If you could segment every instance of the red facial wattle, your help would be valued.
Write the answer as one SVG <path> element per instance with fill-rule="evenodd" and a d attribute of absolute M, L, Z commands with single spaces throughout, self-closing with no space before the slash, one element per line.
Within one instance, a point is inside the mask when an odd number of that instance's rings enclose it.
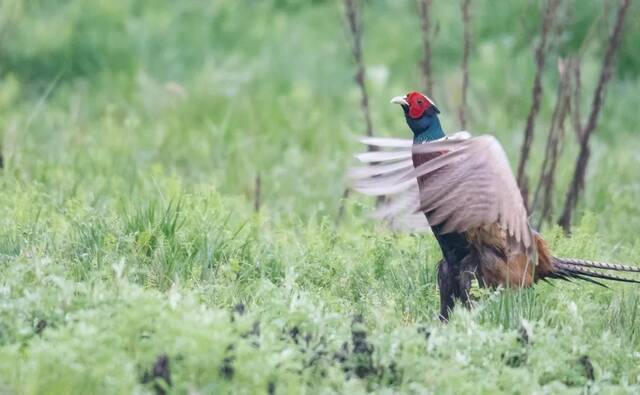
<path fill-rule="evenodd" d="M 431 104 L 430 100 L 423 95 L 417 92 L 412 92 L 406 95 L 406 99 L 408 104 L 409 110 L 409 116 L 414 119 L 417 119 L 423 116 L 424 114 L 432 104 Z"/>

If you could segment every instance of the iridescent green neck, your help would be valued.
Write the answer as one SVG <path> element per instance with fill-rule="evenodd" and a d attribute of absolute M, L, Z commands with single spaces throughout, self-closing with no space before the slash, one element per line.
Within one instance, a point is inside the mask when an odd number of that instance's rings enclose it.
<path fill-rule="evenodd" d="M 442 128 L 437 116 L 431 116 L 428 122 L 421 124 L 419 130 L 417 126 L 414 130 L 414 144 L 420 144 L 426 142 L 437 140 L 446 136 Z"/>

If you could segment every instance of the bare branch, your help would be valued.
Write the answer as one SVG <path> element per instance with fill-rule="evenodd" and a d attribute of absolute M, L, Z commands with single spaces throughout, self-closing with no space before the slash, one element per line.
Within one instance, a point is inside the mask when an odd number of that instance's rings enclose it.
<path fill-rule="evenodd" d="M 541 167 L 538 183 L 535 189 L 533 200 L 530 206 L 530 211 L 534 212 L 538 206 L 539 200 L 539 195 L 542 189 L 546 173 L 547 172 L 553 144 L 556 134 L 558 123 L 558 119 L 562 108 L 566 87 L 566 61 L 559 57 L 558 62 L 559 82 L 556 97 L 556 104 L 552 116 L 545 149 L 545 155 Z"/>
<path fill-rule="evenodd" d="M 418 0 L 418 11 L 422 35 L 423 49 L 423 58 L 420 63 L 421 67 L 422 76 L 427 95 L 433 96 L 432 63 L 431 65 L 432 51 L 431 47 L 432 33 L 432 27 L 430 21 L 431 8 L 432 0 Z"/>
<path fill-rule="evenodd" d="M 356 64 L 356 69 L 355 80 L 359 87 L 361 92 L 361 110 L 365 120 L 367 136 L 373 136 L 373 129 L 369 107 L 369 99 L 365 81 L 365 70 L 362 51 L 362 27 L 360 11 L 359 0 L 344 0 L 345 10 L 345 14 L 351 38 L 351 47 L 354 60 Z M 369 147 L 370 151 L 374 147 Z"/>
<path fill-rule="evenodd" d="M 345 207 L 346 202 L 350 194 L 350 190 L 349 188 L 345 188 L 343 192 L 335 222 L 337 226 L 338 225 L 339 225 L 344 215 Z"/>
<path fill-rule="evenodd" d="M 259 173 L 258 173 L 255 178 L 254 191 L 254 210 L 257 214 L 260 210 L 261 204 L 261 177 Z"/>
<path fill-rule="evenodd" d="M 532 144 L 535 120 L 540 108 L 540 101 L 542 93 L 542 73 L 545 61 L 548 36 L 554 22 L 556 12 L 561 0 L 548 0 L 547 3 L 541 25 L 541 37 L 535 52 L 536 70 L 533 87 L 532 96 L 532 105 L 527 120 L 517 173 L 517 180 L 526 206 L 528 206 L 528 179 L 525 171 Z"/>
<path fill-rule="evenodd" d="M 590 115 L 587 123 L 581 134 L 580 151 L 577 159 L 573 178 L 569 189 L 566 196 L 563 212 L 558 222 L 567 233 L 570 228 L 573 211 L 576 205 L 581 191 L 584 187 L 584 181 L 587 165 L 590 155 L 589 140 L 597 125 L 599 114 L 603 103 L 606 86 L 611 76 L 615 55 L 620 43 L 624 21 L 630 0 L 622 0 L 618 9 L 617 16 L 613 31 L 609 39 L 598 84 L 594 93 Z"/>
<path fill-rule="evenodd" d="M 548 217 L 552 209 L 552 197 L 555 180 L 555 173 L 564 135 L 564 126 L 565 120 L 570 110 L 571 98 L 571 85 L 572 69 L 577 62 L 575 57 L 568 60 L 558 59 L 558 68 L 560 77 L 555 106 L 548 135 L 544 159 L 542 164 L 538 183 L 534 194 L 534 198 L 531 208 L 531 212 L 535 211 L 540 201 L 540 195 L 542 192 L 542 207 L 537 228 L 539 228 Z"/>
<path fill-rule="evenodd" d="M 580 110 L 581 107 L 580 103 L 581 93 L 581 76 L 580 63 L 576 62 L 573 72 L 573 94 L 572 117 L 574 130 L 577 138 L 578 143 L 582 140 L 582 136 L 583 128 Z"/>
<path fill-rule="evenodd" d="M 459 110 L 459 121 L 460 119 L 461 130 L 466 130 L 466 118 L 467 96 L 468 86 L 469 82 L 468 63 L 470 48 L 470 6 L 471 0 L 462 0 L 461 8 L 464 31 L 463 34 L 463 51 L 462 68 L 463 76 L 462 91 L 461 104 Z"/>
<path fill-rule="evenodd" d="M 373 128 L 369 106 L 369 98 L 365 80 L 365 76 L 366 70 L 364 64 L 362 46 L 362 32 L 361 9 L 359 0 L 343 0 L 345 9 L 345 17 L 351 41 L 351 47 L 352 53 L 356 66 L 355 81 L 360 88 L 361 96 L 360 108 L 365 121 L 366 133 L 367 136 L 373 136 Z M 339 207 L 336 219 L 336 224 L 340 224 L 344 211 L 344 206 L 351 190 L 346 186 Z M 368 146 L 368 151 L 373 151 L 377 148 L 373 146 Z M 379 198 L 378 203 L 381 203 Z"/>
<path fill-rule="evenodd" d="M 575 62 L 573 70 L 573 94 L 571 108 L 572 121 L 577 143 L 580 144 L 582 137 L 582 133 L 584 129 L 584 122 L 581 114 L 582 104 L 582 89 L 581 66 L 579 61 Z M 606 26 L 606 10 L 610 8 L 612 1 L 608 0 L 602 3 L 604 12 L 597 17 L 591 24 L 587 32 L 584 36 L 577 52 L 577 59 L 582 58 L 586 52 L 590 44 L 596 41 L 598 37 L 598 32 L 602 30 L 602 26 Z"/>

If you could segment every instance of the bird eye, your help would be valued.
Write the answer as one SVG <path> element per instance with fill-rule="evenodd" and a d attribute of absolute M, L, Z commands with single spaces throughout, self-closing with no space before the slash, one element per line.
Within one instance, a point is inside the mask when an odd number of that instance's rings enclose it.
<path fill-rule="evenodd" d="M 423 104 L 423 100 L 420 99 L 416 102 L 420 105 L 422 105 Z"/>

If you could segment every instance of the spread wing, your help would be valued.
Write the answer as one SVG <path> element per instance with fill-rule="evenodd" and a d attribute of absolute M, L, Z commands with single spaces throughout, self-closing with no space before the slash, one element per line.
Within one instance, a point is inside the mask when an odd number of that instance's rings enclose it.
<path fill-rule="evenodd" d="M 417 232 L 430 231 L 429 223 L 423 213 L 418 210 L 420 206 L 420 195 L 416 178 L 399 180 L 410 175 L 414 170 L 412 155 L 413 140 L 408 139 L 386 138 L 364 138 L 360 141 L 367 145 L 376 147 L 378 151 L 363 153 L 355 156 L 359 161 L 368 165 L 350 169 L 348 177 L 352 187 L 356 190 L 367 195 L 383 197 L 382 204 L 378 205 L 372 216 L 384 222 L 393 229 Z M 469 138 L 469 134 L 465 132 L 460 132 L 450 136 L 450 140 Z"/>
<path fill-rule="evenodd" d="M 395 182 L 398 184 L 419 179 L 420 187 L 420 201 L 419 210 L 428 213 L 429 222 L 433 225 L 441 224 L 443 233 L 465 231 L 499 223 L 511 238 L 529 248 L 532 243 L 532 235 L 522 197 L 512 172 L 506 155 L 500 143 L 493 136 L 481 136 L 464 140 L 444 140 L 413 146 L 413 154 L 441 154 L 417 166 L 413 171 L 399 177 Z"/>

